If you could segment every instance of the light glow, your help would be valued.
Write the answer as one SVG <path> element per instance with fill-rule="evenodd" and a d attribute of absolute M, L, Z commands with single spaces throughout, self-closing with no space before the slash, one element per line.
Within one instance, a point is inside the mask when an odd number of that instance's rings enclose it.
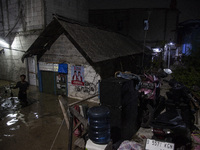
<path fill-rule="evenodd" d="M 5 41 L 6 40 L 0 39 L 0 46 L 3 48 L 9 48 L 9 44 Z"/>
<path fill-rule="evenodd" d="M 14 124 L 19 120 L 15 118 L 13 119 L 11 119 L 11 120 L 7 122 L 7 126 L 9 126 Z"/>
<path fill-rule="evenodd" d="M 162 49 L 160 48 L 152 48 L 153 52 L 158 53 L 162 51 Z"/>
<path fill-rule="evenodd" d="M 169 42 L 171 43 L 168 43 L 168 45 L 172 45 L 171 46 L 175 44 L 173 42 Z"/>

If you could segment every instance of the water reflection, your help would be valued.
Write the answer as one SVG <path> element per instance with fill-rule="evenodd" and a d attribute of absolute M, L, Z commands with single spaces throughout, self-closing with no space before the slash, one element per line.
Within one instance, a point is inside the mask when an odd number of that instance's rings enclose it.
<path fill-rule="evenodd" d="M 19 120 L 16 118 L 15 118 L 11 119 L 11 120 L 7 122 L 7 126 L 9 126 L 14 124 Z"/>
<path fill-rule="evenodd" d="M 18 109 L 22 106 L 19 105 L 20 103 L 17 97 L 8 97 L 10 98 L 2 99 L 1 102 L 1 110 L 9 109 L 11 108 L 14 109 L 12 108 L 16 109 L 18 108 Z"/>
<path fill-rule="evenodd" d="M 2 99 L 1 98 L 0 105 L 0 117 L 3 121 L 4 119 L 6 120 L 6 124 L 7 126 L 11 126 L 15 124 L 20 120 L 22 122 L 26 125 L 27 125 L 27 124 L 24 118 L 24 114 L 20 113 L 20 111 L 19 111 L 21 107 L 20 103 L 17 97 L 8 97 L 10 98 Z M 36 117 L 38 117 L 37 115 Z"/>
<path fill-rule="evenodd" d="M 20 128 L 20 125 L 15 126 L 17 127 L 13 127 L 8 130 L 13 131 L 14 131 Z"/>
<path fill-rule="evenodd" d="M 4 134 L 5 137 L 14 137 L 14 135 Z"/>
<path fill-rule="evenodd" d="M 34 114 L 36 119 L 37 118 L 38 120 L 39 116 L 38 113 L 36 111 Z"/>
<path fill-rule="evenodd" d="M 0 101 L 0 150 L 19 149 L 27 149 L 31 150 L 40 149 L 49 149 L 52 142 L 54 140 L 55 134 L 59 127 L 61 123 L 63 115 L 57 100 L 57 96 L 49 95 L 37 92 L 35 94 L 32 90 L 32 97 L 29 93 L 29 106 L 21 108 L 19 101 L 15 101 L 13 106 L 11 99 L 6 99 L 4 96 Z M 67 137 L 67 127 L 63 126 L 60 133 L 58 138 L 56 141 L 54 149 L 67 149 L 67 143 L 65 139 L 63 143 L 62 141 L 63 137 Z"/>
<path fill-rule="evenodd" d="M 7 126 L 10 126 L 16 123 L 20 120 L 22 122 L 26 125 L 27 125 L 27 124 L 24 118 L 24 114 L 23 114 L 18 111 L 15 113 L 9 114 L 5 117 L 8 119 L 12 118 L 10 119 L 12 120 L 7 121 L 6 125 L 7 123 Z"/>
<path fill-rule="evenodd" d="M 7 117 L 16 117 L 18 115 L 16 114 L 8 114 Z"/>

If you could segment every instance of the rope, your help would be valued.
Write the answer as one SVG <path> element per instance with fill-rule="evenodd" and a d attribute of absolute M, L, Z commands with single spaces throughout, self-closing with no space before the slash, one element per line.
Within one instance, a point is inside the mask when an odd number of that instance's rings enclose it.
<path fill-rule="evenodd" d="M 62 126 L 64 122 L 64 117 L 62 121 L 62 122 L 58 130 L 53 142 L 51 146 L 50 150 L 52 150 L 53 147 L 57 138 Z"/>

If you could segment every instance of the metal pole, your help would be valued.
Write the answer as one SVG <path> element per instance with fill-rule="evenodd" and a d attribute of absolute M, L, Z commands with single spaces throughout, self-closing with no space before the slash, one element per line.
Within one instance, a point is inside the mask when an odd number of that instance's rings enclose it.
<path fill-rule="evenodd" d="M 170 53 L 171 47 L 169 45 L 168 57 L 168 70 L 170 67 Z"/>
<path fill-rule="evenodd" d="M 73 116 L 71 113 L 69 119 L 70 117 L 69 122 L 70 126 L 69 124 L 69 128 L 68 133 L 69 131 L 68 136 L 69 137 L 68 144 L 68 150 L 72 150 L 72 146 L 73 134 Z"/>

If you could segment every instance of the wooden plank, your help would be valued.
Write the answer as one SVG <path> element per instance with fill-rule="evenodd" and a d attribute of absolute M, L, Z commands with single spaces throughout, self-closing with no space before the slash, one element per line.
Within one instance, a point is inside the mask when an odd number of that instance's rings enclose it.
<path fill-rule="evenodd" d="M 79 101 L 69 104 L 69 108 L 70 107 L 83 102 L 98 96 L 100 94 L 95 94 L 97 95 L 94 95 L 85 99 Z"/>
<path fill-rule="evenodd" d="M 70 127 L 69 122 L 70 112 L 69 114 L 68 102 L 66 99 L 65 101 L 63 97 L 59 95 L 58 98 L 60 104 L 64 117 L 68 130 Z"/>
<path fill-rule="evenodd" d="M 70 107 L 69 109 L 72 114 L 73 115 L 82 123 L 85 129 L 87 128 L 88 120 L 87 122 L 87 118 L 86 120 L 80 113 L 79 115 L 79 111 L 78 113 L 74 108 Z"/>
<path fill-rule="evenodd" d="M 74 126 L 73 132 L 83 123 L 79 122 L 78 123 L 75 127 Z"/>

